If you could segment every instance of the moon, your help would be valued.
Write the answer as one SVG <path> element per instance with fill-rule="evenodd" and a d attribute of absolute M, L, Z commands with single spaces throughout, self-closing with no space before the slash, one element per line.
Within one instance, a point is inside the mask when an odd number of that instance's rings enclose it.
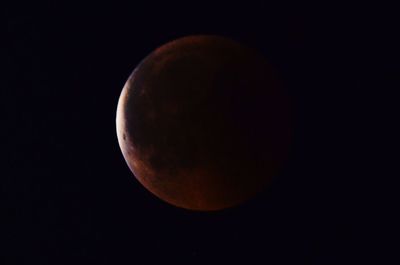
<path fill-rule="evenodd" d="M 170 42 L 156 49 L 140 62 L 126 82 L 122 90 L 118 103 L 116 119 L 117 135 L 120 148 L 129 168 L 140 183 L 152 193 L 164 201 L 181 208 L 200 211 L 213 211 L 236 206 L 250 199 L 270 185 L 273 178 L 278 175 L 288 157 L 291 139 L 290 101 L 281 79 L 275 69 L 256 51 L 228 38 L 216 36 L 201 35 L 184 37 Z"/>

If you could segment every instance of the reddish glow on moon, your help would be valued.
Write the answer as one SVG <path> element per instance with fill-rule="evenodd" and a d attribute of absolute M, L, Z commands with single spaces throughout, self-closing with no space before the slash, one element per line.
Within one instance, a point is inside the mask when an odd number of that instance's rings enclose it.
<path fill-rule="evenodd" d="M 290 129 L 289 102 L 281 83 L 271 66 L 257 53 L 231 40 L 214 36 L 193 36 L 176 40 L 158 48 L 141 62 L 129 78 L 122 91 L 118 104 L 116 121 L 118 141 L 127 164 L 140 183 L 159 198 L 176 206 L 194 210 L 217 210 L 237 205 L 249 199 L 266 187 L 278 172 L 287 156 L 290 142 Z"/>

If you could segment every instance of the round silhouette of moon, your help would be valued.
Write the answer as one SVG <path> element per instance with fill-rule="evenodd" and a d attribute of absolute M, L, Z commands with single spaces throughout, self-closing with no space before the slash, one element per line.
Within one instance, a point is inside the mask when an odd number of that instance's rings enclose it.
<path fill-rule="evenodd" d="M 211 211 L 236 206 L 249 199 L 271 184 L 271 179 L 279 173 L 289 153 L 291 127 L 289 105 L 289 99 L 278 75 L 271 65 L 257 52 L 225 37 L 201 35 L 184 37 L 168 43 L 156 49 L 139 64 L 128 79 L 119 98 L 116 119 L 118 141 L 124 157 L 131 171 L 141 184 L 159 198 L 175 206 L 192 210 Z"/>

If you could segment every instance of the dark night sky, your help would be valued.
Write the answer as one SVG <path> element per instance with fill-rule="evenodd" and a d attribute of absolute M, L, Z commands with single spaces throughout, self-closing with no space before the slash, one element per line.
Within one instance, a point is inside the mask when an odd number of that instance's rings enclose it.
<path fill-rule="evenodd" d="M 379 229 L 372 222 L 379 192 L 377 178 L 369 166 L 368 153 L 373 147 L 370 130 L 379 100 L 377 87 L 393 87 L 399 76 L 398 62 L 390 50 L 395 47 L 391 17 L 382 15 L 386 20 L 374 13 L 363 14 L 360 10 L 338 13 L 325 6 L 317 12 L 307 7 L 290 9 L 267 6 L 220 5 L 203 3 L 176 7 L 154 3 L 125 5 L 61 5 L 55 3 L 16 5 L 3 11 L 7 22 L 6 50 L 4 56 L 7 65 L 6 88 L 1 91 L 2 111 L 6 116 L 2 123 L 2 130 L 5 135 L 5 164 L 1 176 L 5 237 L 6 247 L 1 250 L 7 264 L 153 264 L 181 262 L 187 264 L 229 264 L 233 262 L 267 264 L 355 264 L 381 257 L 370 243 Z M 215 213 L 198 213 L 175 208 L 157 199 L 139 184 L 128 169 L 118 146 L 115 129 L 115 117 L 118 98 L 125 81 L 139 61 L 155 48 L 168 41 L 189 34 L 217 34 L 232 38 L 261 51 L 280 72 L 294 100 L 296 133 L 292 156 L 287 167 L 271 188 L 250 202 L 237 208 Z"/>

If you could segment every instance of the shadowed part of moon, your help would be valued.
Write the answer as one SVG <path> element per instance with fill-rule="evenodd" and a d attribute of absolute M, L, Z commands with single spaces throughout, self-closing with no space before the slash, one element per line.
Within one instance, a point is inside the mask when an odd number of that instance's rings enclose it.
<path fill-rule="evenodd" d="M 290 140 L 290 124 L 288 98 L 277 75 L 271 67 L 259 54 L 229 39 L 213 36 L 194 36 L 179 39 L 158 48 L 142 61 L 129 78 L 124 87 L 119 100 L 117 114 L 117 133 L 120 146 L 128 165 L 138 180 L 149 190 L 160 198 L 176 206 L 196 210 L 217 210 L 236 205 L 250 198 L 264 188 L 278 172 L 287 156 Z"/>

